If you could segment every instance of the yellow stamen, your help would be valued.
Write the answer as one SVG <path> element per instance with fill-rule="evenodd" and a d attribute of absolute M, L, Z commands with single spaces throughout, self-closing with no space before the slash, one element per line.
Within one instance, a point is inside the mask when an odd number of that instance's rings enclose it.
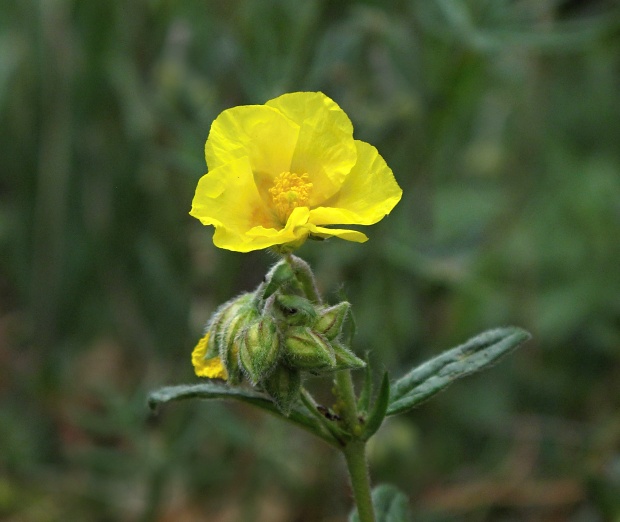
<path fill-rule="evenodd" d="M 283 172 L 275 177 L 273 186 L 269 189 L 277 216 L 284 225 L 287 222 L 288 218 L 293 210 L 298 207 L 307 206 L 311 189 L 313 185 L 309 180 L 308 174 L 299 174 L 288 172 Z"/>

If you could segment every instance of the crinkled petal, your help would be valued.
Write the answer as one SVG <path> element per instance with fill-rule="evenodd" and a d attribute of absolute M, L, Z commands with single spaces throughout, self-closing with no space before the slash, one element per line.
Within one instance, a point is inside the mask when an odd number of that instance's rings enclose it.
<path fill-rule="evenodd" d="M 374 146 L 356 139 L 355 144 L 357 148 L 357 162 L 347 177 L 338 193 L 320 206 L 311 211 L 310 222 L 317 225 L 332 224 L 351 224 L 370 225 L 379 221 L 392 210 L 401 198 L 403 192 L 395 180 L 392 172 Z"/>
<path fill-rule="evenodd" d="M 231 108 L 221 113 L 213 123 L 205 147 L 205 157 L 210 171 L 242 157 L 247 156 L 253 171 L 258 174 L 268 173 L 272 176 L 290 170 L 292 160 L 298 138 L 300 126 L 276 109 L 262 105 L 252 105 Z"/>
<path fill-rule="evenodd" d="M 337 237 L 346 240 L 361 243 L 366 242 L 369 238 L 364 234 L 357 231 L 345 229 L 335 229 L 324 227 L 320 227 L 309 223 L 307 226 L 311 234 L 322 238 Z"/>
<path fill-rule="evenodd" d="M 348 117 L 335 102 L 320 92 L 297 92 L 283 95 L 267 102 L 267 106 L 274 108 L 301 127 L 292 159 L 290 171 L 300 174 L 307 173 L 312 181 L 313 185 L 309 203 L 312 208 L 336 193 L 356 162 L 357 154 L 353 138 L 353 127 Z"/>
<path fill-rule="evenodd" d="M 310 212 L 308 208 L 304 207 L 297 207 L 290 215 L 284 228 L 256 226 L 241 235 L 236 234 L 232 231 L 222 227 L 217 229 L 214 235 L 214 243 L 217 247 L 240 252 L 247 252 L 290 243 L 299 246 L 306 239 L 309 234 L 307 224 Z"/>
<path fill-rule="evenodd" d="M 205 225 L 213 225 L 217 227 L 224 227 L 236 234 L 244 234 L 249 230 L 259 224 L 266 227 L 275 226 L 277 220 L 261 198 L 255 184 L 251 167 L 247 157 L 241 157 L 213 170 L 199 179 L 190 214 L 198 219 Z"/>
<path fill-rule="evenodd" d="M 195 374 L 200 377 L 227 379 L 227 373 L 219 357 L 214 357 L 206 360 L 205 358 L 209 336 L 209 332 L 206 335 L 202 337 L 192 352 L 192 363 L 194 367 Z"/>

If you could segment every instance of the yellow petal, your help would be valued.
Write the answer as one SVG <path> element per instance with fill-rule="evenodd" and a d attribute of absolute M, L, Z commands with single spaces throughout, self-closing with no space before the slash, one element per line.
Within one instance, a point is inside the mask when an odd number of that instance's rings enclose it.
<path fill-rule="evenodd" d="M 258 193 L 251 168 L 247 156 L 232 161 L 211 171 L 199 180 L 193 200 L 190 215 L 197 218 L 205 225 L 214 225 L 218 227 L 224 227 L 235 234 L 244 234 L 253 227 L 260 225 L 267 227 L 275 226 L 277 221 Z"/>
<path fill-rule="evenodd" d="M 231 108 L 221 113 L 213 123 L 205 147 L 205 155 L 209 170 L 215 169 L 244 156 L 248 158 L 252 169 L 255 173 L 269 173 L 273 176 L 285 171 L 289 171 L 299 132 L 299 125 L 274 108 L 260 105 L 251 105 Z"/>
<path fill-rule="evenodd" d="M 195 374 L 200 377 L 227 379 L 227 373 L 219 357 L 207 359 L 204 358 L 206 354 L 209 336 L 209 332 L 206 335 L 202 337 L 192 352 L 192 363 L 194 367 Z"/>
<path fill-rule="evenodd" d="M 392 210 L 401 198 L 402 191 L 395 180 L 391 170 L 380 155 L 375 147 L 364 142 L 356 140 L 355 144 L 357 148 L 357 162 L 344 182 L 340 190 L 335 196 L 311 211 L 310 222 L 317 225 L 332 224 L 353 224 L 370 225 L 379 221 Z"/>
<path fill-rule="evenodd" d="M 296 123 L 300 128 L 289 171 L 301 174 L 308 174 L 313 184 L 313 188 L 309 202 L 310 206 L 315 206 L 333 195 L 340 187 L 356 161 L 357 153 L 353 138 L 353 127 L 348 117 L 335 102 L 320 92 L 297 92 L 283 95 L 267 102 L 267 106 L 275 108 L 288 118 Z"/>
<path fill-rule="evenodd" d="M 346 240 L 361 243 L 366 242 L 369 238 L 364 234 L 357 231 L 345 229 L 335 229 L 323 227 L 319 227 L 309 223 L 307 226 L 312 235 L 323 238 L 336 237 Z"/>
<path fill-rule="evenodd" d="M 293 244 L 300 246 L 309 234 L 307 224 L 310 212 L 308 208 L 304 207 L 297 207 L 290 215 L 284 228 L 256 226 L 242 234 L 236 234 L 232 231 L 223 227 L 216 229 L 213 240 L 217 247 L 240 252 L 246 252 L 263 249 L 278 245 Z"/>

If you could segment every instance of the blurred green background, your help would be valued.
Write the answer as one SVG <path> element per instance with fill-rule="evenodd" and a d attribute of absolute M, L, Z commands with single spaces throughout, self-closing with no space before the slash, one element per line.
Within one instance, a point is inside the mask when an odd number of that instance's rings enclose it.
<path fill-rule="evenodd" d="M 341 0 L 172 1 L 168 0 L 4 0 L 0 12 L 0 520 L 12 522 L 345 521 L 351 501 L 342 463 L 334 451 L 291 427 L 238 404 L 196 402 L 173 405 L 150 419 L 144 400 L 149 390 L 164 385 L 195 381 L 189 356 L 204 323 L 218 304 L 259 282 L 272 260 L 264 251 L 244 255 L 215 249 L 210 230 L 187 215 L 196 182 L 206 169 L 202 149 L 212 121 L 225 107 L 263 102 L 284 92 L 321 89 L 351 116 L 357 137 L 378 146 L 405 192 L 391 216 L 366 231 L 371 239 L 363 245 L 342 242 L 308 243 L 298 252 L 314 266 L 324 293 L 346 292 L 358 320 L 357 350 L 398 376 L 413 365 L 488 328 L 515 324 L 531 330 L 535 339 L 489 371 L 463 381 L 406 416 L 392 418 L 371 444 L 371 463 L 375 482 L 393 482 L 410 496 L 417 521 L 620 521 L 620 11 L 616 0 L 404 0 L 356 2 Z"/>

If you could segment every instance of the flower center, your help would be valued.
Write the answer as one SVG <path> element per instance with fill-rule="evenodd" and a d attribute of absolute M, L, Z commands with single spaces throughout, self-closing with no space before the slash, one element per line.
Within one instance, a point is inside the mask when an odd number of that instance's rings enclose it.
<path fill-rule="evenodd" d="M 288 172 L 283 172 L 275 177 L 273 186 L 269 189 L 277 216 L 282 223 L 286 223 L 292 211 L 296 208 L 302 206 L 307 206 L 309 199 L 309 193 L 313 186 L 309 179 L 308 174 L 299 174 Z"/>

